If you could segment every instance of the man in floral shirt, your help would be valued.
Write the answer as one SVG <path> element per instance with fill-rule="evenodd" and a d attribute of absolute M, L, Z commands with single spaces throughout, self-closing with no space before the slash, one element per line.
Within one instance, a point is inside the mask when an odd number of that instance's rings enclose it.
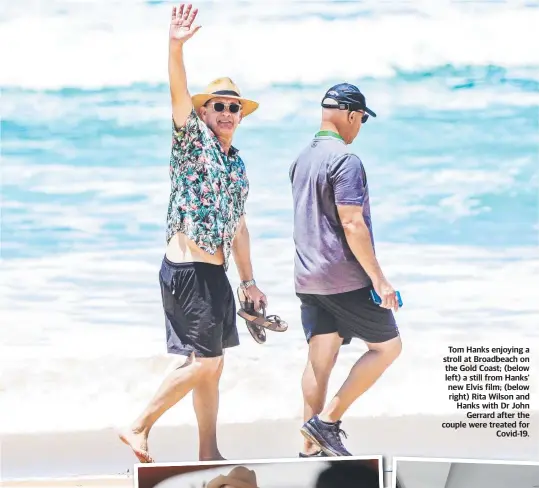
<path fill-rule="evenodd" d="M 164 413 L 192 390 L 199 431 L 199 460 L 223 459 L 217 446 L 216 433 L 219 393 L 218 387 L 223 365 L 223 349 L 239 345 L 234 296 L 226 274 L 232 252 L 241 280 L 241 286 L 246 296 L 258 306 L 267 304 L 266 297 L 256 286 L 251 265 L 249 235 L 245 222 L 244 209 L 249 187 L 244 164 L 236 148 L 232 147 L 232 137 L 241 120 L 259 107 L 256 102 L 242 98 L 236 85 L 228 78 L 217 79 L 201 94 L 191 96 L 188 91 L 183 58 L 183 46 L 201 27 L 192 25 L 198 12 L 190 5 L 173 8 L 169 39 L 169 73 L 173 118 L 173 133 L 170 165 L 171 191 L 167 215 L 166 252 L 159 275 L 166 322 L 167 349 L 176 359 L 171 372 L 165 379 L 149 404 L 129 428 L 120 433 L 121 440 L 130 446 L 140 462 L 154 462 L 148 452 L 148 436 L 151 428 Z"/>

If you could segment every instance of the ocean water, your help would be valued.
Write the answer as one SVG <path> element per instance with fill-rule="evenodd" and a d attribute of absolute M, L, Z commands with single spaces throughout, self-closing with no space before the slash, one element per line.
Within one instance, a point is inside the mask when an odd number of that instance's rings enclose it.
<path fill-rule="evenodd" d="M 270 299 L 270 311 L 288 319 L 291 329 L 283 335 L 270 333 L 267 345 L 256 345 L 240 322 L 241 347 L 228 351 L 222 386 L 220 422 L 301 417 L 300 377 L 306 353 L 293 286 L 292 214 L 288 166 L 318 128 L 321 98 L 326 88 L 339 81 L 358 83 L 378 117 L 369 121 L 352 147 L 364 161 L 369 178 L 377 252 L 386 273 L 406 302 L 398 317 L 404 345 L 402 357 L 348 413 L 352 416 L 450 413 L 455 405 L 447 401 L 441 358 L 449 345 L 531 345 L 537 354 L 539 314 L 536 293 L 538 271 L 539 61 L 537 30 L 539 11 L 537 2 L 369 2 L 200 1 L 200 30 L 186 48 L 186 64 L 192 93 L 219 76 L 231 76 L 247 96 L 260 100 L 261 108 L 240 125 L 235 142 L 245 159 L 252 188 L 247 209 L 256 279 Z M 0 73 L 2 97 L 1 146 L 2 212 L 1 216 L 0 393 L 0 432 L 94 429 L 124 423 L 139 411 L 157 386 L 166 368 L 163 319 L 157 276 L 164 249 L 164 227 L 169 190 L 170 112 L 167 79 L 167 41 L 170 3 L 159 1 L 21 1 L 2 6 L 0 13 Z M 330 387 L 333 392 L 365 348 L 357 341 L 343 349 Z M 162 418 L 163 423 L 194 423 L 190 401 L 185 401 Z M 232 265 L 230 274 L 234 287 L 239 282 Z"/>

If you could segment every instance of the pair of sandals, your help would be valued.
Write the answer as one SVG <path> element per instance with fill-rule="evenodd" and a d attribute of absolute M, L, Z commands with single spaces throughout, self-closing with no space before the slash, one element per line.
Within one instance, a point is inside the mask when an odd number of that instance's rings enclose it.
<path fill-rule="evenodd" d="M 237 314 L 245 320 L 247 328 L 253 338 L 258 343 L 263 345 L 266 341 L 266 329 L 275 332 L 285 332 L 288 328 L 288 324 L 276 315 L 266 315 L 265 307 L 263 305 L 260 312 L 256 310 L 254 302 L 248 298 L 243 289 L 238 288 L 237 292 L 240 308 Z"/>

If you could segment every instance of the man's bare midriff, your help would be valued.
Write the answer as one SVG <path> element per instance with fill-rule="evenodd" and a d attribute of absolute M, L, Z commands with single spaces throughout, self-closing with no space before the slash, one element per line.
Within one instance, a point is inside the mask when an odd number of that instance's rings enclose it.
<path fill-rule="evenodd" d="M 177 232 L 170 240 L 166 250 L 166 256 L 169 261 L 176 263 L 201 262 L 217 265 L 224 265 L 224 254 L 221 246 L 213 255 L 199 248 L 194 241 L 189 239 L 182 232 Z"/>

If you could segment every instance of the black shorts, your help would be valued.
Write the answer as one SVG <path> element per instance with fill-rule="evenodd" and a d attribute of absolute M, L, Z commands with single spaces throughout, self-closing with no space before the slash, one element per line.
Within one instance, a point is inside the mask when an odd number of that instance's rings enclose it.
<path fill-rule="evenodd" d="M 313 336 L 337 332 L 344 339 L 342 344 L 349 344 L 352 338 L 359 338 L 370 343 L 382 343 L 399 336 L 398 328 L 392 311 L 381 307 L 374 303 L 370 295 L 370 286 L 344 293 L 329 295 L 297 294 L 301 301 L 301 319 L 307 343 Z"/>
<path fill-rule="evenodd" d="M 164 257 L 159 275 L 165 319 L 167 347 L 168 353 L 189 356 L 194 350 L 196 357 L 209 358 L 223 356 L 223 349 L 239 345 L 239 338 L 236 323 L 236 308 L 233 292 L 223 266 L 197 262 L 191 263 L 173 263 Z"/>

